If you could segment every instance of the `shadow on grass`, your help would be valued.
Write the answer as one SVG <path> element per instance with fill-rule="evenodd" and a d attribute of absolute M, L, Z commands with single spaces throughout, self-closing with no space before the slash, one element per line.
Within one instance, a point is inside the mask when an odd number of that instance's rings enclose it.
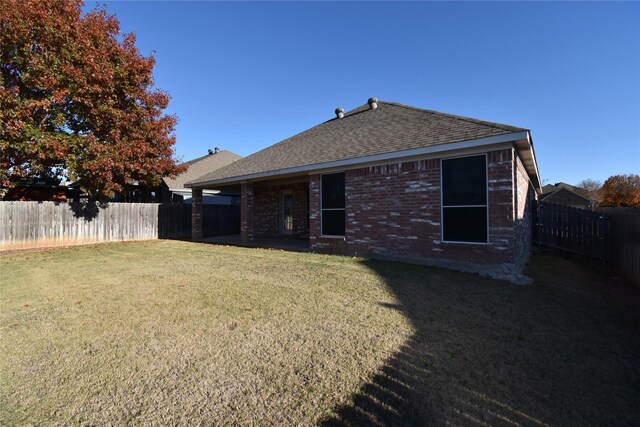
<path fill-rule="evenodd" d="M 399 304 L 381 304 L 389 309 L 401 311 L 412 323 L 416 332 L 359 391 L 353 394 L 349 404 L 336 409 L 321 425 L 430 425 L 435 424 L 472 425 L 599 425 L 603 424 L 640 425 L 640 291 L 618 280 L 603 266 L 538 253 L 533 259 L 527 273 L 536 279 L 536 285 L 522 287 L 469 275 L 396 263 L 364 261 L 365 265 L 383 278 Z"/>

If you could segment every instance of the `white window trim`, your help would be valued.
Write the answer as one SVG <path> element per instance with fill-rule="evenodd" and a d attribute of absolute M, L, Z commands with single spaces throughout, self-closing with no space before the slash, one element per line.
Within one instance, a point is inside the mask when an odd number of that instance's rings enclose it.
<path fill-rule="evenodd" d="M 483 153 L 481 154 L 472 154 L 464 156 L 456 156 L 441 158 L 440 161 L 440 217 L 441 239 L 442 243 L 452 244 L 475 245 L 490 245 L 489 210 L 489 198 L 488 159 L 487 153 Z M 480 156 L 485 156 L 485 181 L 486 201 L 486 205 L 455 205 L 445 207 L 447 208 L 457 208 L 466 207 L 470 208 L 475 207 L 486 207 L 486 222 L 487 238 L 486 242 L 449 241 L 444 240 L 444 217 L 443 212 L 445 208 L 443 204 L 443 192 L 444 188 L 443 183 L 443 177 L 442 173 L 443 169 L 442 164 L 444 160 L 449 160 L 470 157 L 476 157 Z"/>
<path fill-rule="evenodd" d="M 338 171 L 324 174 L 320 174 L 320 221 L 320 238 L 326 238 L 345 239 L 346 235 L 346 174 L 343 170 L 342 172 Z M 329 175 L 340 174 L 340 173 L 344 175 L 345 181 L 345 208 L 331 208 L 323 209 L 322 204 L 323 195 L 322 188 L 322 176 Z M 337 211 L 339 210 L 344 211 L 345 217 L 345 235 L 327 235 L 323 234 L 323 210 L 332 211 Z"/>

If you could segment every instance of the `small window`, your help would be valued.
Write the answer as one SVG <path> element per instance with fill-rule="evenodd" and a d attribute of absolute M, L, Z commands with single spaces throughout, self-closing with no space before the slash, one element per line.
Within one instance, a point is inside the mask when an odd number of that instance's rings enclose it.
<path fill-rule="evenodd" d="M 332 174 L 322 175 L 321 180 L 321 234 L 327 236 L 345 236 L 345 177 L 344 173 Z"/>
<path fill-rule="evenodd" d="M 477 243 L 487 243 L 488 239 L 487 215 L 487 168 L 485 155 L 442 160 L 441 164 L 442 174 L 442 229 L 443 241 Z"/>

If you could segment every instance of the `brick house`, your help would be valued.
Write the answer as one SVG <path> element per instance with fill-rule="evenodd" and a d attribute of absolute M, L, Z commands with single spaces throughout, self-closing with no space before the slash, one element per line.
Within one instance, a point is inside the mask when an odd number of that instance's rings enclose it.
<path fill-rule="evenodd" d="M 519 273 L 529 254 L 531 243 L 530 203 L 542 192 L 530 132 L 526 129 L 421 109 L 371 98 L 368 103 L 346 113 L 341 109 L 336 109 L 336 117 L 206 175 L 188 184 L 193 189 L 193 239 L 201 239 L 200 194 L 204 188 L 241 192 L 241 242 L 245 244 L 282 238 L 299 238 L 312 251 L 415 262 L 481 272 Z"/>

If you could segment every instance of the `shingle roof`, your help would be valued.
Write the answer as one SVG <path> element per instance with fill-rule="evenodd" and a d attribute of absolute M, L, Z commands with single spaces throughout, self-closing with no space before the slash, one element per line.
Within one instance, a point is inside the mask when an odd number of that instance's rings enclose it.
<path fill-rule="evenodd" d="M 548 184 L 542 187 L 542 193 L 541 200 L 546 197 L 558 192 L 561 190 L 566 190 L 571 192 L 583 198 L 588 200 L 592 200 L 592 198 L 587 190 L 562 182 L 554 184 Z"/>
<path fill-rule="evenodd" d="M 433 111 L 390 102 L 379 102 L 377 109 L 371 110 L 367 103 L 346 113 L 343 119 L 334 118 L 273 145 L 220 169 L 213 171 L 189 183 L 191 184 L 209 182 L 236 177 L 322 163 L 356 158 L 410 149 L 419 148 L 523 131 L 526 129 Z"/>
<path fill-rule="evenodd" d="M 204 175 L 228 165 L 242 158 L 240 156 L 227 150 L 222 150 L 217 153 L 207 155 L 183 163 L 183 165 L 187 165 L 188 169 L 174 179 L 166 177 L 163 180 L 169 188 L 185 188 L 184 184 L 192 180 L 195 180 Z"/>

